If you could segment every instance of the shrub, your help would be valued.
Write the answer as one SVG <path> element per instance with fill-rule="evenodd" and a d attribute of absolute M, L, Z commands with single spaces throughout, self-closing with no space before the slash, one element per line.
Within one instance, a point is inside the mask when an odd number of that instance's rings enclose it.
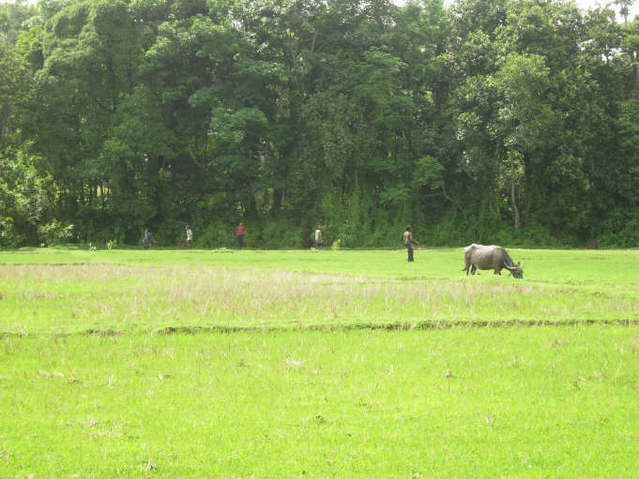
<path fill-rule="evenodd" d="M 291 224 L 288 220 L 282 219 L 270 221 L 265 225 L 260 233 L 259 225 L 250 229 L 247 227 L 247 233 L 250 233 L 249 240 L 255 237 L 256 241 L 252 246 L 265 247 L 269 249 L 286 248 L 299 248 L 305 246 L 303 229 L 299 226 Z"/>
<path fill-rule="evenodd" d="M 61 223 L 54 219 L 50 222 L 38 227 L 38 235 L 41 242 L 51 245 L 66 243 L 72 241 L 74 234 L 74 225 Z"/>
<path fill-rule="evenodd" d="M 597 239 L 597 244 L 604 247 L 619 247 L 626 248 L 639 246 L 639 208 L 635 208 L 629 212 L 618 210 L 612 212 L 603 225 L 603 229 L 605 232 L 600 234 Z"/>
<path fill-rule="evenodd" d="M 201 231 L 198 231 L 197 225 L 194 226 L 194 244 L 203 248 L 211 248 L 228 247 L 233 244 L 233 228 L 222 222 L 217 222 L 213 221 Z"/>
<path fill-rule="evenodd" d="M 22 240 L 21 236 L 15 230 L 13 218 L 8 217 L 0 219 L 0 248 L 16 248 L 20 244 Z"/>

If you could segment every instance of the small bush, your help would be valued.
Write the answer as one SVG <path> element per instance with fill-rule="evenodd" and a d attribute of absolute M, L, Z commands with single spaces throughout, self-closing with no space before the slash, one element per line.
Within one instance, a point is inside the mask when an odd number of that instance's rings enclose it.
<path fill-rule="evenodd" d="M 54 219 L 54 220 L 38 227 L 38 234 L 40 241 L 50 245 L 61 244 L 69 242 L 73 240 L 74 232 L 74 225 L 61 223 Z"/>
<path fill-rule="evenodd" d="M 234 239 L 233 228 L 222 222 L 214 222 L 216 221 L 210 223 L 207 227 L 200 232 L 195 225 L 193 229 L 194 235 L 194 244 L 202 248 L 213 248 L 228 247 L 234 244 Z"/>
<path fill-rule="evenodd" d="M 265 247 L 269 249 L 288 248 L 297 248 L 304 247 L 304 236 L 302 228 L 292 224 L 286 220 L 272 220 L 264 226 L 261 234 L 257 231 L 253 233 L 254 236 L 257 232 L 257 238 L 263 240 L 255 246 Z M 247 227 L 247 232 L 249 231 Z"/>
<path fill-rule="evenodd" d="M 0 248 L 16 248 L 21 243 L 22 237 L 15 230 L 13 218 L 8 217 L 0 219 Z"/>
<path fill-rule="evenodd" d="M 597 245 L 604 247 L 616 247 L 627 248 L 639 246 L 639 208 L 636 208 L 630 212 L 616 210 L 612 212 L 603 225 L 603 229 L 605 232 L 600 234 L 597 239 Z"/>

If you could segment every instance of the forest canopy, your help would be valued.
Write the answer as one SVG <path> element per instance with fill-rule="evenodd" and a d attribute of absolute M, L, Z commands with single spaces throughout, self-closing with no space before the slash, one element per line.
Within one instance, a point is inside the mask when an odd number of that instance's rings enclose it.
<path fill-rule="evenodd" d="M 0 5 L 0 247 L 78 242 L 138 244 L 147 226 L 159 244 L 175 245 L 183 238 L 185 224 L 191 225 L 197 247 L 230 246 L 235 223 L 245 222 L 248 246 L 276 248 L 306 246 L 317 223 L 323 227 L 325 243 L 338 242 L 345 247 L 397 246 L 407 223 L 424 245 L 451 245 L 478 242 L 533 246 L 567 245 L 621 247 L 639 246 L 639 19 L 627 15 L 631 0 L 616 0 L 611 7 L 582 11 L 571 1 L 551 0 L 421 0 L 398 6 L 387 0 L 46 0 Z"/>

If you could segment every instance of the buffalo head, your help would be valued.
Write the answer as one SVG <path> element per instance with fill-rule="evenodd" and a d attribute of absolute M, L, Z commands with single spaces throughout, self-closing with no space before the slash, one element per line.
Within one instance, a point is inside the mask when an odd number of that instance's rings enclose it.
<path fill-rule="evenodd" d="M 509 269 L 509 270 L 514 278 L 521 279 L 523 278 L 523 263 L 521 266 L 518 262 L 516 265 Z"/>

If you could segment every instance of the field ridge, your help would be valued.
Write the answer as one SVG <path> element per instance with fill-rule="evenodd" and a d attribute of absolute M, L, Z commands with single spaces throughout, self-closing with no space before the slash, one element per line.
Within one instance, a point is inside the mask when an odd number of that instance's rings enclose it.
<path fill-rule="evenodd" d="M 90 336 L 101 336 L 108 337 L 112 336 L 152 334 L 159 335 L 227 334 L 244 333 L 264 333 L 298 331 L 326 331 L 379 330 L 400 331 L 454 329 L 501 328 L 560 327 L 607 326 L 635 327 L 639 326 L 639 319 L 585 319 L 563 320 L 514 320 L 430 320 L 407 322 L 330 324 L 311 324 L 256 326 L 169 326 L 151 329 L 144 329 L 126 332 L 118 329 L 97 329 L 93 328 L 70 332 L 40 333 L 29 333 L 10 331 L 0 331 L 0 339 L 9 338 Z"/>

